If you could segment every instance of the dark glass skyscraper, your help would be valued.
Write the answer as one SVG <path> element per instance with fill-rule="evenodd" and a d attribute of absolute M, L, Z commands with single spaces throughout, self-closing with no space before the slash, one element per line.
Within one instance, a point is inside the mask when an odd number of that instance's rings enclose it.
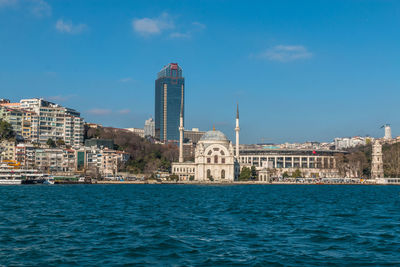
<path fill-rule="evenodd" d="M 184 108 L 184 79 L 182 75 L 182 70 L 177 63 L 170 63 L 162 68 L 162 69 L 158 74 L 155 84 L 155 129 L 156 137 L 161 141 L 179 141 L 179 124 L 180 120 L 181 102 Z"/>

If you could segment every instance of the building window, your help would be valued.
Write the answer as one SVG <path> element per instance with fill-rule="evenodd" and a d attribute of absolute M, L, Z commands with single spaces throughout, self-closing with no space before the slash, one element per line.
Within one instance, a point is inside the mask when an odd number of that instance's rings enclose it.
<path fill-rule="evenodd" d="M 217 164 L 218 162 L 218 157 L 216 154 L 214 157 L 214 163 Z"/>
<path fill-rule="evenodd" d="M 225 158 L 222 158 L 221 161 L 221 163 L 225 164 Z"/>
<path fill-rule="evenodd" d="M 211 149 L 208 153 L 208 155 L 211 155 L 212 154 L 212 150 Z"/>
<path fill-rule="evenodd" d="M 211 158 L 207 158 L 207 163 L 211 163 Z"/>
<path fill-rule="evenodd" d="M 221 178 L 224 179 L 225 177 L 225 170 L 222 170 L 221 173 Z"/>
<path fill-rule="evenodd" d="M 211 178 L 211 170 L 209 169 L 207 169 L 207 178 Z"/>
<path fill-rule="evenodd" d="M 220 151 L 221 155 L 225 155 L 224 151 L 222 150 Z"/>

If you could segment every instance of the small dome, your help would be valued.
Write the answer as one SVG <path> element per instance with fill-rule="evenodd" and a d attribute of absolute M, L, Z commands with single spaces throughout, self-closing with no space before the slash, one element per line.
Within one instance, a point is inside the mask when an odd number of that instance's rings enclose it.
<path fill-rule="evenodd" d="M 201 138 L 200 141 L 228 141 L 228 140 L 224 134 L 221 131 L 215 130 L 211 131 L 209 131 L 204 134 Z"/>

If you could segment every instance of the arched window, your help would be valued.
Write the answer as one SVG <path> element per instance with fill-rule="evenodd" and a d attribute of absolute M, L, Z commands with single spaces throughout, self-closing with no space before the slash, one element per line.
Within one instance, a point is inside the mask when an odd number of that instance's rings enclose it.
<path fill-rule="evenodd" d="M 218 163 L 218 156 L 216 154 L 214 157 L 214 163 Z"/>
<path fill-rule="evenodd" d="M 224 151 L 222 150 L 220 151 L 221 155 L 225 155 Z"/>
<path fill-rule="evenodd" d="M 221 173 L 221 178 L 224 179 L 225 177 L 225 170 L 222 170 Z"/>
<path fill-rule="evenodd" d="M 211 178 L 211 170 L 209 169 L 207 169 L 207 178 Z"/>
<path fill-rule="evenodd" d="M 212 154 L 212 150 L 211 149 L 208 153 L 208 155 L 211 155 Z"/>
<path fill-rule="evenodd" d="M 211 163 L 211 158 L 207 158 L 207 163 Z"/>

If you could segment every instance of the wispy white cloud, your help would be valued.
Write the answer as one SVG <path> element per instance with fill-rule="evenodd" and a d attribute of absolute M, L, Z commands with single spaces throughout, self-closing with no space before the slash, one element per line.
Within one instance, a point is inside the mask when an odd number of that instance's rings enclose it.
<path fill-rule="evenodd" d="M 87 30 L 88 28 L 89 27 L 85 24 L 74 24 L 70 21 L 64 21 L 63 19 L 59 19 L 56 23 L 55 27 L 59 32 L 71 34 L 78 34 L 83 32 Z"/>
<path fill-rule="evenodd" d="M 42 0 L 30 0 L 31 6 L 31 13 L 36 16 L 39 17 L 51 16 L 52 12 L 52 8 L 51 7 L 46 1 Z"/>
<path fill-rule="evenodd" d="M 150 36 L 159 35 L 165 32 L 169 32 L 168 37 L 174 39 L 188 39 L 192 37 L 194 33 L 204 30 L 207 26 L 199 22 L 194 22 L 186 24 L 179 23 L 180 27 L 176 27 L 175 19 L 169 13 L 163 12 L 159 17 L 151 18 L 147 17 L 143 18 L 137 18 L 133 19 L 132 24 L 133 30 L 137 33 L 143 36 Z"/>
<path fill-rule="evenodd" d="M 178 39 L 179 38 L 184 39 L 188 39 L 192 37 L 196 32 L 202 31 L 207 27 L 203 24 L 198 22 L 192 22 L 190 28 L 185 32 L 174 32 L 169 35 L 170 38 L 174 38 Z"/>
<path fill-rule="evenodd" d="M 124 78 L 123 78 L 119 80 L 119 82 L 126 83 L 132 81 L 132 78 L 128 77 Z"/>
<path fill-rule="evenodd" d="M 17 4 L 17 0 L 0 0 L 0 8 L 9 6 L 13 6 Z"/>
<path fill-rule="evenodd" d="M 206 28 L 206 25 L 199 22 L 193 22 L 192 25 L 197 28 L 203 30 Z"/>
<path fill-rule="evenodd" d="M 153 18 L 137 18 L 133 19 L 132 24 L 133 30 L 138 33 L 144 36 L 156 35 L 161 33 L 164 30 L 176 28 L 174 22 L 172 18 L 168 13 L 164 12 L 159 17 Z"/>
<path fill-rule="evenodd" d="M 278 45 L 268 49 L 264 52 L 258 55 L 259 58 L 275 61 L 283 62 L 287 62 L 297 60 L 310 58 L 314 55 L 310 52 L 309 52 L 307 48 L 301 45 Z"/>
<path fill-rule="evenodd" d="M 86 112 L 89 113 L 89 114 L 99 116 L 104 115 L 108 115 L 112 113 L 112 110 L 108 109 L 94 108 L 95 109 L 91 109 Z"/>
<path fill-rule="evenodd" d="M 118 113 L 121 114 L 129 114 L 131 112 L 130 109 L 121 109 L 123 110 L 119 110 Z"/>
<path fill-rule="evenodd" d="M 28 11 L 35 16 L 40 18 L 43 17 L 51 16 L 52 12 L 52 7 L 44 0 L 0 0 L 0 8 L 10 7 L 14 7 L 18 9 L 20 8 Z"/>

